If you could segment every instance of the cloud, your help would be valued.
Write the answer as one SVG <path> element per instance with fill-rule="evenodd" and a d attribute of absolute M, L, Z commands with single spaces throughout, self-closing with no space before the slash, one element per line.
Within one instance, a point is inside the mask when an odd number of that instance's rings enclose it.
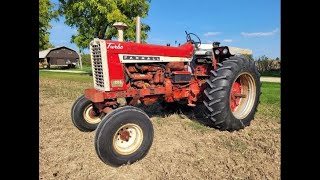
<path fill-rule="evenodd" d="M 205 36 L 207 37 L 208 36 L 213 36 L 221 34 L 221 32 L 208 32 L 203 35 Z"/>
<path fill-rule="evenodd" d="M 274 34 L 278 32 L 278 28 L 274 29 L 273 31 L 269 32 L 255 32 L 251 33 L 245 32 L 241 32 L 241 35 L 245 37 L 258 37 L 269 36 L 276 35 Z"/>
<path fill-rule="evenodd" d="M 222 41 L 227 42 L 232 42 L 234 40 L 230 39 L 225 39 Z"/>

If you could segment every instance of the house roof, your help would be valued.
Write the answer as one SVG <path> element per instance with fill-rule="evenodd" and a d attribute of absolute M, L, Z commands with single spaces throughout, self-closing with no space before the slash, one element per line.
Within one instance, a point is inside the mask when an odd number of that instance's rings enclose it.
<path fill-rule="evenodd" d="M 69 49 L 78 53 L 78 52 L 72 49 L 65 46 L 58 46 L 60 47 L 51 48 L 41 51 L 39 51 L 39 59 L 42 58 L 40 59 L 45 58 L 46 58 L 47 55 L 53 50 L 58 49 L 63 47 Z"/>

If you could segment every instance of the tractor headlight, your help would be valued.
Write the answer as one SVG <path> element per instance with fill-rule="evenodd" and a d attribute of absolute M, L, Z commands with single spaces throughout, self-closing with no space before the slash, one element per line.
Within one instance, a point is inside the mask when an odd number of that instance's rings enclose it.
<path fill-rule="evenodd" d="M 228 53 L 228 49 L 226 48 L 222 50 L 224 51 L 221 53 L 226 54 Z"/>
<path fill-rule="evenodd" d="M 213 52 L 217 55 L 221 54 L 219 53 L 221 52 L 217 49 Z"/>

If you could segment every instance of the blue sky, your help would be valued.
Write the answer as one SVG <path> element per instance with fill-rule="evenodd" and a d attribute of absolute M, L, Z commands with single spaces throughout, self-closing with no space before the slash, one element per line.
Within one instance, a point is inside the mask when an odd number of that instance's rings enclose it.
<path fill-rule="evenodd" d="M 175 46 L 175 41 L 182 44 L 185 42 L 185 31 L 192 32 L 198 35 L 203 43 L 210 43 L 214 41 L 219 41 L 223 45 L 252 49 L 254 57 L 265 55 L 271 58 L 280 57 L 280 0 L 200 0 L 196 1 L 186 0 L 152 0 L 150 6 L 148 16 L 141 20 L 152 28 L 148 35 L 147 43 L 164 45 L 168 43 Z M 64 24 L 64 19 L 62 16 L 58 22 L 54 21 L 51 22 L 52 28 L 50 31 L 50 42 L 56 46 L 64 45 L 73 48 L 78 49 L 75 44 L 70 43 L 71 36 L 76 33 L 76 29 L 73 29 Z M 52 2 L 57 4 L 57 0 L 51 0 Z"/>

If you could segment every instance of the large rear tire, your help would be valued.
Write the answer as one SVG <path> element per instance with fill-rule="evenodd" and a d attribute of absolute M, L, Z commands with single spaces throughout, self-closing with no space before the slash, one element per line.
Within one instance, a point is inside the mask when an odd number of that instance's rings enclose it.
<path fill-rule="evenodd" d="M 135 162 L 143 158 L 148 152 L 152 144 L 153 140 L 153 136 L 154 132 L 152 124 L 147 114 L 140 109 L 132 106 L 126 106 L 114 110 L 104 117 L 98 126 L 95 137 L 95 148 L 96 152 L 99 157 L 105 164 L 110 165 L 116 167 L 120 166 L 124 164 L 130 164 Z"/>
<path fill-rule="evenodd" d="M 101 122 L 101 118 L 106 114 L 102 113 L 97 113 L 94 108 L 91 101 L 87 99 L 84 95 L 82 95 L 75 101 L 72 107 L 71 114 L 72 121 L 76 128 L 77 127 L 80 131 L 85 132 L 90 132 L 95 130 L 100 122 Z"/>
<path fill-rule="evenodd" d="M 210 126 L 222 130 L 232 131 L 242 129 L 250 124 L 250 123 L 254 118 L 258 104 L 260 95 L 260 76 L 253 61 L 237 56 L 233 56 L 218 64 L 219 67 L 215 70 L 212 70 L 210 77 L 207 81 L 206 87 L 204 91 L 204 98 L 205 112 L 206 116 L 210 122 Z"/>

